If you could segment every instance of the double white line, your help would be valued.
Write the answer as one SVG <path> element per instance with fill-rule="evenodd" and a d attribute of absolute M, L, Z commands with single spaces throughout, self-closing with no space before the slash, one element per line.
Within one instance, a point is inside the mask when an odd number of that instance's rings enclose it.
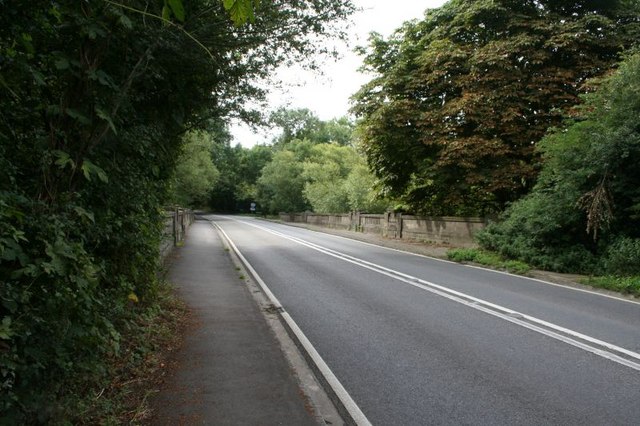
<path fill-rule="evenodd" d="M 540 319 L 442 286 L 359 258 L 334 250 L 264 227 L 244 221 L 238 221 L 246 225 L 251 226 L 341 260 L 351 263 L 448 299 L 480 311 L 579 348 L 638 371 L 640 371 L 640 354 L 615 345 L 557 325 Z"/>

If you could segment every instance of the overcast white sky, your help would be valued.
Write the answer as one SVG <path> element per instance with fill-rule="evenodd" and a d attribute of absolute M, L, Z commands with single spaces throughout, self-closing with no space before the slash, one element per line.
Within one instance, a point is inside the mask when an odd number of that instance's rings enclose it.
<path fill-rule="evenodd" d="M 370 32 L 375 31 L 387 37 L 404 22 L 416 18 L 423 18 L 425 9 L 440 7 L 447 0 L 354 0 L 355 6 L 364 9 L 353 17 L 354 24 L 350 29 L 351 34 L 349 46 L 342 46 L 343 57 L 336 62 L 327 62 L 322 76 L 302 70 L 296 67 L 278 70 L 278 76 L 291 84 L 284 90 L 274 90 L 269 97 L 269 108 L 274 110 L 282 106 L 289 108 L 307 108 L 314 112 L 320 119 L 327 120 L 346 115 L 349 108 L 349 98 L 369 79 L 357 71 L 361 64 L 362 59 L 352 51 L 355 46 L 364 45 Z M 235 124 L 230 127 L 236 143 L 240 143 L 246 147 L 271 141 L 274 133 L 267 131 L 254 130 L 242 125 Z"/>

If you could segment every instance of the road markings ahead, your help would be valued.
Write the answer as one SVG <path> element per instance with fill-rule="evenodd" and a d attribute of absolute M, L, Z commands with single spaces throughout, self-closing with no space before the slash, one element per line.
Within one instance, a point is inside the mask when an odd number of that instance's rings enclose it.
<path fill-rule="evenodd" d="M 359 426 L 371 426 L 370 422 L 323 359 L 309 340 L 292 318 L 283 308 L 280 302 L 277 298 L 271 291 L 252 266 L 236 246 L 228 235 L 217 223 L 213 222 L 213 224 L 223 236 L 228 244 L 257 282 L 270 301 L 279 312 L 284 321 L 303 347 L 319 371 L 342 404 L 355 424 Z"/>
<path fill-rule="evenodd" d="M 640 371 L 640 354 L 615 345 L 522 313 L 510 309 L 442 286 L 344 253 L 258 225 L 244 221 L 233 219 L 235 221 L 264 231 L 341 260 L 373 271 L 472 308 L 563 342 L 635 370 Z"/>
<path fill-rule="evenodd" d="M 607 294 L 600 292 L 583 288 L 573 287 L 555 283 L 538 278 L 526 277 L 509 272 L 500 270 L 490 269 L 486 267 L 477 265 L 465 264 L 440 258 L 399 249 L 380 245 L 340 235 L 332 234 L 307 228 L 309 232 L 327 235 L 337 239 L 341 239 L 381 249 L 406 254 L 412 256 L 424 258 L 438 262 L 450 264 L 463 265 L 466 267 L 519 278 L 525 278 L 528 280 L 555 287 L 559 287 L 567 290 L 585 293 L 622 302 L 640 305 L 639 301 L 634 300 L 616 295 Z"/>

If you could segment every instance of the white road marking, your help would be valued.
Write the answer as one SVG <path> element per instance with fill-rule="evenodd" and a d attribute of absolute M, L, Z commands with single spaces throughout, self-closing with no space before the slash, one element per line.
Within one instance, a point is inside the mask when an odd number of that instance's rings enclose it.
<path fill-rule="evenodd" d="M 327 382 L 332 389 L 355 423 L 359 426 L 371 426 L 370 422 L 323 359 L 309 340 L 297 324 L 287 312 L 283 308 L 280 302 L 248 261 L 243 255 L 228 235 L 218 224 L 214 222 L 214 226 L 219 230 L 226 240 L 227 243 L 238 257 L 259 285 L 270 301 L 280 312 L 283 319 L 294 334 Z"/>
<path fill-rule="evenodd" d="M 382 249 L 424 258 L 443 263 L 462 265 L 467 267 L 518 278 L 537 282 L 543 284 L 580 292 L 624 302 L 640 305 L 640 301 L 633 300 L 619 296 L 607 294 L 587 289 L 559 284 L 536 278 L 515 274 L 505 271 L 497 270 L 475 265 L 465 264 L 435 257 L 399 249 L 388 247 L 339 235 L 332 234 L 305 228 L 299 228 L 312 232 L 345 240 Z M 286 224 L 282 224 L 286 226 L 293 226 Z"/>
<path fill-rule="evenodd" d="M 356 257 L 309 242 L 299 238 L 290 236 L 271 229 L 244 221 L 233 219 L 235 221 L 264 231 L 328 255 L 373 271 L 464 305 L 486 313 L 563 342 L 636 370 L 640 371 L 640 364 L 631 359 L 640 360 L 640 354 L 612 344 L 557 325 L 466 294 L 442 286 Z"/>

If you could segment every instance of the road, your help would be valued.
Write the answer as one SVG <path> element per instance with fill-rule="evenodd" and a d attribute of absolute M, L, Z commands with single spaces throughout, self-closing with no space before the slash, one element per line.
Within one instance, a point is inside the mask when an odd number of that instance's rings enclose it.
<path fill-rule="evenodd" d="M 476 424 L 599 424 L 640 424 L 640 303 L 397 251 L 344 238 L 250 218 L 210 216 L 227 235 L 292 318 L 368 420 L 375 425 Z"/>

